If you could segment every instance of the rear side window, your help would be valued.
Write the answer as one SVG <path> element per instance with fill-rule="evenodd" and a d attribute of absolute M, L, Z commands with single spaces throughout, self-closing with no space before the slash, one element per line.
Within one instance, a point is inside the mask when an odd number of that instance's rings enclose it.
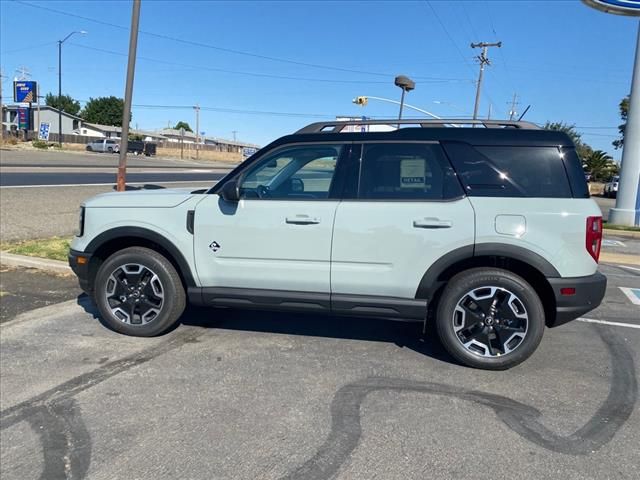
<path fill-rule="evenodd" d="M 363 145 L 360 180 L 359 198 L 363 199 L 416 200 L 442 200 L 460 197 L 463 192 L 452 168 L 445 157 L 441 147 L 437 144 L 382 143 Z"/>
<path fill-rule="evenodd" d="M 451 144 L 446 145 L 446 150 L 468 195 L 473 196 L 532 197 L 545 198 L 572 198 L 572 193 L 562 157 L 557 147 L 497 146 L 481 146 L 473 147 L 467 144 Z"/>
<path fill-rule="evenodd" d="M 583 166 L 574 148 L 562 148 L 561 152 L 565 168 L 567 173 L 574 198 L 589 198 L 590 196 L 588 186 L 586 181 Z"/>

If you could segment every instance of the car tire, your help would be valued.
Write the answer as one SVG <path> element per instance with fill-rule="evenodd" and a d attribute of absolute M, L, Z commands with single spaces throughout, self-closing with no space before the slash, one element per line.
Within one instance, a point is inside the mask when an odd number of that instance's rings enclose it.
<path fill-rule="evenodd" d="M 91 146 L 87 146 L 86 149 L 87 151 L 92 152 L 93 150 Z"/>
<path fill-rule="evenodd" d="M 465 365 L 486 370 L 504 370 L 515 366 L 530 357 L 539 345 L 543 335 L 545 326 L 545 315 L 543 305 L 534 288 L 521 277 L 507 270 L 492 268 L 476 268 L 459 273 L 449 281 L 439 301 L 436 318 L 436 328 L 441 342 L 445 348 L 456 360 Z"/>
<path fill-rule="evenodd" d="M 100 267 L 95 278 L 94 291 L 94 298 L 103 322 L 113 330 L 127 335 L 146 337 L 162 334 L 175 324 L 185 309 L 186 303 L 185 291 L 178 273 L 170 261 L 158 252 L 142 247 L 131 247 L 119 251 L 110 256 Z"/>
<path fill-rule="evenodd" d="M 108 153 L 113 153 L 113 149 L 112 147 L 108 147 Z"/>

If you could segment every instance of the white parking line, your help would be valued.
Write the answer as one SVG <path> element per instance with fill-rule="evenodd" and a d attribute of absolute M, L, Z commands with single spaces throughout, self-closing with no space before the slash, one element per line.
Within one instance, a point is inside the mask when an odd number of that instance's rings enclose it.
<path fill-rule="evenodd" d="M 2 186 L 0 188 L 1 189 L 37 188 L 46 188 L 69 187 L 78 187 L 101 186 L 112 186 L 116 184 L 116 182 L 111 182 L 109 183 L 94 183 L 72 184 L 35 185 Z M 155 182 L 151 181 L 143 182 L 127 182 L 127 185 L 142 185 L 151 184 L 158 185 L 181 184 L 196 184 L 205 183 L 209 185 L 213 185 L 218 182 L 215 180 L 204 180 L 196 181 L 184 180 L 182 181 L 177 181 Z"/>
<path fill-rule="evenodd" d="M 620 267 L 636 271 L 640 272 L 640 268 L 633 267 L 624 265 L 617 265 Z"/>
<path fill-rule="evenodd" d="M 583 318 L 578 318 L 577 320 L 582 322 L 591 323 L 602 324 L 614 326 L 625 327 L 629 328 L 640 329 L 640 325 L 636 324 L 632 324 L 619 322 L 614 322 L 602 320 Z"/>
<path fill-rule="evenodd" d="M 636 305 L 640 305 L 640 289 L 636 288 L 620 287 L 618 287 L 627 297 L 632 303 Z"/>

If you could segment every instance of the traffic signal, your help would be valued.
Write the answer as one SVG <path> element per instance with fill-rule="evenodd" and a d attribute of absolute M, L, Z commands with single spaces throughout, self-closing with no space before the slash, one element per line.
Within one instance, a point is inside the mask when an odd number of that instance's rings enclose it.
<path fill-rule="evenodd" d="M 365 96 L 358 96 L 360 97 L 356 97 L 353 102 L 354 103 L 357 105 L 363 106 L 367 105 L 368 101 L 368 98 Z"/>

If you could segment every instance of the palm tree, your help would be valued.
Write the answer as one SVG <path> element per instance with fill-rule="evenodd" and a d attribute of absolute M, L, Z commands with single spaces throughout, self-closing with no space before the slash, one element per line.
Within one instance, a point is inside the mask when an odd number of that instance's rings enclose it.
<path fill-rule="evenodd" d="M 584 159 L 583 158 L 585 170 L 591 174 L 591 179 L 595 181 L 605 181 L 615 175 L 619 172 L 619 165 L 613 160 L 611 156 L 600 150 L 590 152 Z"/>

